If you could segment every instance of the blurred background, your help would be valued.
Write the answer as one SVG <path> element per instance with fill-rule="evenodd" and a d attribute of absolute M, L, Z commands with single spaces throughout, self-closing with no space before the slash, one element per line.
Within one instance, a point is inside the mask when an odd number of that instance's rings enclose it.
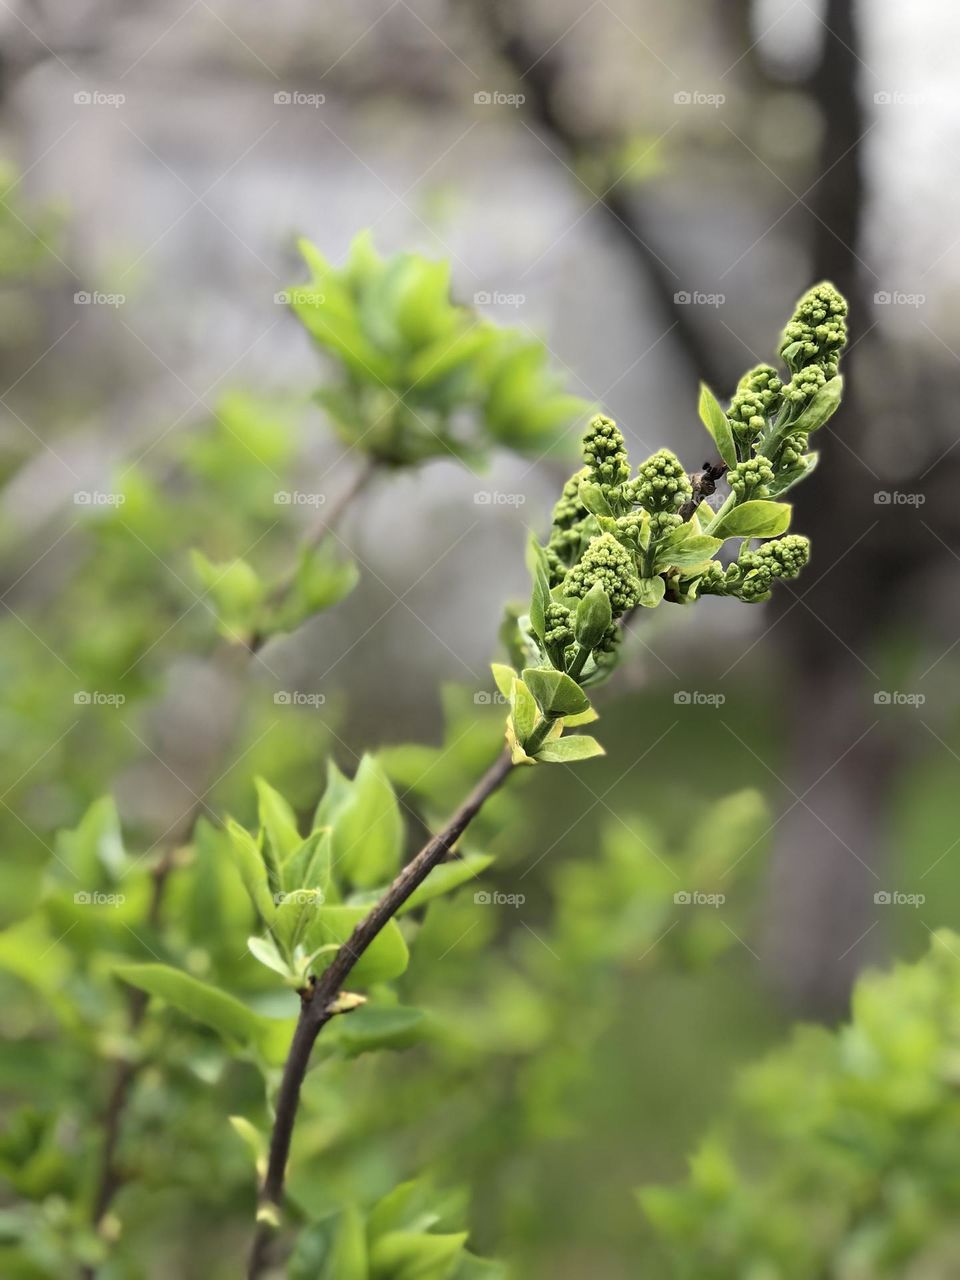
<path fill-rule="evenodd" d="M 268 648 L 252 677 L 266 704 L 225 774 L 207 764 L 232 715 L 212 663 L 207 608 L 186 581 L 197 528 L 218 528 L 231 488 L 183 499 L 184 519 L 152 534 L 135 520 L 137 485 L 164 486 L 180 502 L 170 449 L 201 449 L 212 415 L 233 420 L 240 487 L 245 417 L 229 397 L 254 396 L 295 436 L 298 487 L 336 495 L 349 489 L 356 466 L 312 400 L 323 369 L 282 292 L 303 276 L 295 237 L 307 236 L 336 264 L 365 226 L 382 252 L 410 249 L 451 260 L 457 299 L 543 340 L 568 389 L 618 419 L 636 461 L 667 444 L 695 471 L 709 454 L 695 408 L 700 378 L 726 397 L 745 368 L 770 358 L 797 296 L 816 279 L 831 278 L 852 304 L 846 402 L 824 432 L 819 471 L 797 491 L 794 528 L 813 538 L 812 566 L 765 606 L 659 610 L 631 637 L 629 659 L 603 700 L 604 761 L 530 785 L 495 886 L 526 898 L 463 961 L 465 974 L 539 946 L 555 873 L 593 857 L 599 838 L 654 825 L 678 847 L 712 801 L 744 787 L 762 792 L 769 811 L 737 858 L 738 880 L 718 918 L 725 962 L 713 965 L 714 943 L 650 969 L 639 947 L 603 991 L 610 1008 L 593 1035 L 571 1039 L 576 1081 L 562 1093 L 568 1125 L 536 1123 L 513 1163 L 501 1143 L 547 1087 L 530 1065 L 459 1127 L 439 1105 L 434 1138 L 416 1141 L 470 1182 L 481 1241 L 516 1258 L 523 1277 L 664 1275 L 629 1188 L 682 1173 L 685 1154 L 729 1092 L 732 1074 L 800 1016 L 831 1022 L 845 1013 L 851 981 L 867 963 L 922 952 L 931 929 L 955 922 L 960 901 L 955 806 L 960 729 L 956 711 L 960 454 L 952 405 L 960 359 L 960 192 L 949 176 L 960 149 L 956 72 L 960 11 L 943 0 L 722 0 L 553 0 L 330 1 L 9 2 L 0 8 L 1 245 L 0 435 L 5 778 L 0 819 L 7 854 L 5 918 L 16 922 L 43 874 L 55 833 L 111 784 L 126 822 L 155 841 L 199 791 L 214 810 L 239 809 L 258 760 L 276 763 L 269 694 L 278 687 L 310 690 L 316 697 L 293 774 L 303 804 L 319 791 L 323 749 L 349 768 L 363 748 L 442 740 L 444 684 L 488 692 L 502 603 L 527 591 L 522 549 L 528 528 L 542 533 L 568 462 L 495 454 L 488 471 L 437 460 L 406 476 L 379 475 L 337 533 L 363 570 L 363 586 L 322 619 Z M 131 484 L 124 529 L 98 527 L 97 496 Z M 125 603 L 143 622 L 118 659 L 110 628 Z M 111 545 L 125 539 L 127 577 L 112 577 Z M 77 702 L 76 693 L 124 690 L 120 702 Z M 270 529 L 247 525 L 251 549 Z"/>

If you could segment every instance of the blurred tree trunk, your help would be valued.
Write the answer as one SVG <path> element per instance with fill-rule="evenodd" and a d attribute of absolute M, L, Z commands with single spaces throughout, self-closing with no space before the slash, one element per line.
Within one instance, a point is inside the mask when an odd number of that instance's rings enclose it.
<path fill-rule="evenodd" d="M 808 1013 L 830 1016 L 845 1010 L 851 982 L 880 940 L 873 894 L 881 888 L 889 791 L 899 754 L 874 706 L 876 647 L 894 594 L 890 577 L 909 565 L 910 554 L 891 559 L 876 528 L 875 479 L 858 456 L 864 450 L 868 423 L 861 380 L 863 348 L 853 351 L 845 366 L 846 388 L 842 410 L 828 430 L 837 438 L 822 441 L 829 459 L 796 493 L 797 527 L 810 535 L 815 553 L 806 584 L 779 596 L 777 622 L 788 611 L 791 619 L 777 633 L 789 656 L 789 810 L 779 824 L 767 914 L 767 961 L 792 1003 Z M 821 177 L 809 195 L 812 278 L 832 280 L 850 301 L 853 342 L 869 328 L 868 297 L 858 262 L 864 200 L 862 138 L 867 127 L 859 83 L 856 0 L 827 0 L 822 57 L 808 87 L 823 116 L 823 141 L 817 169 Z"/>

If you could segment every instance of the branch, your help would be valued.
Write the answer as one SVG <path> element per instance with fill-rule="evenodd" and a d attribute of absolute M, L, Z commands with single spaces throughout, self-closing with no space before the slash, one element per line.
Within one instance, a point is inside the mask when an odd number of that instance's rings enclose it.
<path fill-rule="evenodd" d="M 323 517 L 315 523 L 300 542 L 299 553 L 318 546 L 326 536 L 334 531 L 357 496 L 366 488 L 378 467 L 377 461 L 368 455 L 360 469 L 356 472 L 351 483 L 324 512 Z M 297 567 L 296 560 L 281 576 L 267 598 L 267 603 L 273 606 L 281 605 L 295 582 Z M 256 632 L 250 639 L 246 647 L 250 654 L 254 655 L 262 649 L 268 636 Z"/>
<path fill-rule="evenodd" d="M 676 307 L 674 299 L 678 280 L 654 246 L 655 234 L 638 201 L 619 189 L 619 180 L 599 194 L 591 191 L 649 284 L 664 323 L 676 332 L 680 347 L 697 379 L 721 387 L 728 377 L 724 362 L 716 358 L 713 345 L 700 333 L 690 313 L 696 308 Z M 557 105 L 562 71 L 559 57 L 553 46 L 541 51 L 518 26 L 516 16 L 519 5 L 513 0 L 508 11 L 502 0 L 473 0 L 473 7 L 497 51 L 524 86 L 528 113 L 552 136 L 573 166 L 594 145 L 603 145 L 602 140 L 590 140 L 580 135 Z"/>
<path fill-rule="evenodd" d="M 104 1114 L 104 1137 L 93 1199 L 91 1216 L 95 1227 L 100 1227 L 124 1181 L 115 1161 L 124 1115 L 139 1068 L 137 1062 L 127 1059 L 117 1065 Z M 153 871 L 153 883 L 147 919 L 152 927 L 159 924 L 168 879 L 173 869 L 177 849 L 190 838 L 204 805 L 202 795 L 177 825 Z M 376 461 L 367 457 L 351 482 L 324 513 L 324 517 L 309 530 L 301 543 L 301 549 L 315 546 L 338 526 L 351 504 L 370 482 L 377 469 Z M 253 636 L 247 645 L 231 644 L 220 649 L 220 661 L 235 660 L 238 654 L 246 667 L 263 646 L 267 636 Z M 145 992 L 133 991 L 129 998 L 128 1019 L 131 1035 L 138 1030 L 145 1016 L 148 1000 Z M 272 603 L 281 604 L 295 579 L 295 564 L 280 579 L 271 596 Z M 89 1280 L 96 1275 L 95 1267 L 87 1266 L 82 1274 Z"/>
<path fill-rule="evenodd" d="M 337 1014 L 331 1007 L 347 977 L 369 946 L 434 867 L 443 861 L 490 796 L 501 786 L 513 768 L 510 751 L 505 749 L 440 833 L 430 839 L 400 873 L 335 954 L 334 959 L 314 985 L 301 993 L 301 1010 L 278 1093 L 267 1170 L 260 1196 L 259 1224 L 250 1251 L 247 1280 L 257 1280 L 266 1265 L 268 1248 L 282 1203 L 286 1168 L 302 1083 L 305 1078 L 313 1045 L 322 1028 Z"/>

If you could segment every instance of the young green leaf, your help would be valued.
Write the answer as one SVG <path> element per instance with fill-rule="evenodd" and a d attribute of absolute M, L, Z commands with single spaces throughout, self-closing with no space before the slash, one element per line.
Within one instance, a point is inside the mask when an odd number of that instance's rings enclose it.
<path fill-rule="evenodd" d="M 365 1227 L 363 1218 L 358 1208 L 350 1207 L 343 1211 L 338 1224 L 332 1248 L 324 1274 L 337 1280 L 371 1280 L 372 1273 L 369 1268 Z"/>
<path fill-rule="evenodd" d="M 738 537 L 775 537 L 785 532 L 789 528 L 792 512 L 791 504 L 762 500 L 750 500 L 732 508 L 722 515 L 711 530 L 711 534 L 719 538 Z"/>
<path fill-rule="evenodd" d="M 360 958 L 350 977 L 351 982 L 370 984 L 395 978 L 405 971 L 409 959 L 407 946 L 395 921 L 391 920 L 377 936 Z M 301 944 L 307 952 L 312 952 L 331 944 L 341 944 L 349 938 L 355 926 L 367 913 L 369 907 L 336 904 L 319 907 L 313 914 L 304 931 Z M 315 973 L 320 974 L 330 961 L 331 953 L 324 953 L 314 967 Z"/>
<path fill-rule="evenodd" d="M 258 816 L 272 850 L 276 862 L 282 867 L 289 857 L 302 843 L 297 827 L 296 817 L 291 807 L 285 799 L 261 777 L 254 779 L 258 798 Z"/>
<path fill-rule="evenodd" d="M 401 1006 L 373 1007 L 367 1005 L 336 1024 L 337 1043 L 347 1056 L 354 1057 L 366 1052 L 381 1050 L 403 1050 L 424 1040 L 432 1029 L 431 1021 L 422 1009 Z"/>
<path fill-rule="evenodd" d="M 284 881 L 287 894 L 302 890 L 320 890 L 328 902 L 335 899 L 332 871 L 332 831 L 328 826 L 314 831 L 300 844 L 284 866 Z"/>
<path fill-rule="evenodd" d="M 511 702 L 513 722 L 518 739 L 522 743 L 528 739 L 534 727 L 537 717 L 537 704 L 528 686 L 518 677 L 514 677 L 511 693 Z"/>
<path fill-rule="evenodd" d="M 349 795 L 333 816 L 333 866 L 359 888 L 367 888 L 390 880 L 398 869 L 404 840 L 404 828 L 395 794 L 382 765 L 373 756 L 365 755 L 350 786 Z"/>
<path fill-rule="evenodd" d="M 228 819 L 226 825 L 229 838 L 229 849 L 234 864 L 260 917 L 267 923 L 272 920 L 275 912 L 274 892 L 270 887 L 267 871 L 259 845 L 250 832 L 232 819 Z"/>
<path fill-rule="evenodd" d="M 588 698 L 570 676 L 554 670 L 528 668 L 523 671 L 523 681 L 533 695 L 543 713 L 556 716 L 580 714 L 588 709 L 590 705 Z"/>
<path fill-rule="evenodd" d="M 324 894 L 317 890 L 299 889 L 286 894 L 279 903 L 271 927 L 272 935 L 277 945 L 288 959 L 292 958 L 295 948 L 301 943 L 311 921 L 324 904 Z"/>
<path fill-rule="evenodd" d="M 514 676 L 516 674 L 513 668 L 501 663 L 491 663 L 491 669 L 500 694 L 505 698 L 509 698 L 511 694 Z"/>
<path fill-rule="evenodd" d="M 217 564 L 212 562 L 199 550 L 192 550 L 191 558 L 194 571 L 214 604 L 221 632 L 229 638 L 255 630 L 260 608 L 265 592 L 264 587 L 252 566 L 242 559 Z"/>
<path fill-rule="evenodd" d="M 722 539 L 705 535 L 693 535 L 672 546 L 664 544 L 658 546 L 654 566 L 657 571 L 673 567 L 683 569 L 694 568 L 711 559 L 722 545 Z"/>
<path fill-rule="evenodd" d="M 843 390 L 843 376 L 837 375 L 820 387 L 807 406 L 790 428 L 791 433 L 796 431 L 811 432 L 820 428 L 830 419 L 840 406 Z"/>
<path fill-rule="evenodd" d="M 596 582 L 579 602 L 574 617 L 574 635 L 581 648 L 592 649 L 598 645 L 612 621 L 612 610 L 609 597 L 600 582 Z"/>
<path fill-rule="evenodd" d="M 699 417 L 716 444 L 721 458 L 729 467 L 734 467 L 738 461 L 732 428 L 726 414 L 710 389 L 705 383 L 701 383 L 699 403 Z"/>
<path fill-rule="evenodd" d="M 661 576 L 639 579 L 638 602 L 641 606 L 648 608 L 656 608 L 663 599 L 665 592 L 665 584 Z"/>
<path fill-rule="evenodd" d="M 423 1233 L 411 1231 L 394 1231 L 386 1233 L 373 1242 L 371 1249 L 372 1275 L 376 1277 L 408 1277 L 412 1280 L 439 1280 L 450 1275 L 454 1264 L 464 1249 L 468 1233 L 445 1234 Z"/>
<path fill-rule="evenodd" d="M 162 1000 L 190 1018 L 212 1028 L 228 1042 L 245 1047 L 255 1044 L 268 1020 L 262 1018 L 234 997 L 187 974 L 164 964 L 117 965 L 114 971 L 121 980 Z"/>
<path fill-rule="evenodd" d="M 253 936 L 247 939 L 248 950 L 259 962 L 269 969 L 279 974 L 286 979 L 291 976 L 291 970 L 272 938 L 261 938 Z"/>
<path fill-rule="evenodd" d="M 614 514 L 602 487 L 598 484 L 589 481 L 585 481 L 580 484 L 578 497 L 582 505 L 593 515 L 610 517 Z"/>
<path fill-rule="evenodd" d="M 587 735 L 571 735 L 546 744 L 536 753 L 536 760 L 544 762 L 571 763 L 606 754 L 604 750 L 595 739 Z"/>

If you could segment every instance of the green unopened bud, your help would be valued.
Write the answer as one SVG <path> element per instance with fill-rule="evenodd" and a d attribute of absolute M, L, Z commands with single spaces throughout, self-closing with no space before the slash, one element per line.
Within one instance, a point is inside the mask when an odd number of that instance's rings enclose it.
<path fill-rule="evenodd" d="M 605 533 L 592 539 L 579 563 L 571 569 L 564 581 L 564 589 L 568 595 L 584 597 L 595 584 L 599 584 L 608 596 L 613 616 L 619 616 L 636 602 L 636 573 L 632 558 L 626 549 L 611 534 Z"/>
<path fill-rule="evenodd" d="M 762 497 L 770 484 L 774 482 L 774 471 L 769 461 L 762 457 L 756 457 L 739 463 L 726 474 L 730 488 L 740 501 L 751 498 Z"/>
<path fill-rule="evenodd" d="M 552 522 L 555 530 L 566 530 L 579 521 L 585 518 L 588 512 L 581 502 L 579 494 L 581 484 L 589 478 L 589 470 L 584 466 L 565 483 L 560 498 L 553 509 Z"/>
<path fill-rule="evenodd" d="M 641 465 L 632 489 L 632 496 L 636 502 L 650 512 L 676 512 L 691 494 L 692 488 L 685 470 L 676 455 L 667 449 L 660 449 Z"/>
<path fill-rule="evenodd" d="M 836 373 L 836 358 L 847 342 L 847 305 L 845 300 L 832 284 L 824 282 L 806 292 L 798 302 L 793 316 L 783 333 L 780 346 L 780 356 L 794 372 L 814 362 L 822 365 L 829 377 Z"/>
<path fill-rule="evenodd" d="M 598 485 L 619 486 L 629 478 L 629 464 L 623 436 L 615 421 L 598 413 L 591 421 L 583 439 L 583 457 L 589 471 L 589 479 Z"/>

